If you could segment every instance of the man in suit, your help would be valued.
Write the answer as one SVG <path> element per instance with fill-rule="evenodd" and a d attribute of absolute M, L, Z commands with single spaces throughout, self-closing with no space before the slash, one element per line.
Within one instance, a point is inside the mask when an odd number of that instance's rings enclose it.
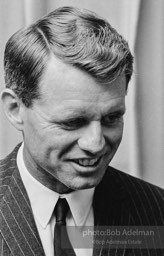
<path fill-rule="evenodd" d="M 0 162 L 0 255 L 23 255 L 27 256 L 36 255 L 40 256 L 65 255 L 164 255 L 162 229 L 164 222 L 164 191 L 161 189 L 108 166 L 114 155 L 121 141 L 123 129 L 123 116 L 125 112 L 125 97 L 133 69 L 133 58 L 127 43 L 107 21 L 88 11 L 83 11 L 70 7 L 62 7 L 44 17 L 30 26 L 20 30 L 11 37 L 7 43 L 5 53 L 5 75 L 6 87 L 2 94 L 2 98 L 6 115 L 11 123 L 23 133 L 23 143 L 15 148 L 13 152 Z M 68 250 L 62 245 L 58 246 L 59 233 L 57 233 L 58 221 L 58 209 L 64 206 L 57 207 L 61 201 L 66 203 L 69 208 L 64 218 L 67 229 L 66 234 L 74 248 Z M 94 227 L 93 243 L 89 246 L 76 248 L 76 239 L 71 237 L 72 233 L 68 226 L 72 227 L 82 235 L 86 234 L 77 227 Z M 102 227 L 108 228 L 119 235 L 120 239 L 124 238 L 124 244 L 114 243 L 105 235 L 106 240 L 97 234 L 103 233 Z M 141 241 L 137 244 L 136 236 L 141 236 Z M 115 237 L 112 232 L 109 238 Z M 131 237 L 128 232 L 133 232 Z"/>

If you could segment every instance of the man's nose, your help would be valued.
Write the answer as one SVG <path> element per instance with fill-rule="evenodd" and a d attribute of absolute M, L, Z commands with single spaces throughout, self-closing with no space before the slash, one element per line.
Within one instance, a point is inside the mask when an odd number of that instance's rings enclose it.
<path fill-rule="evenodd" d="M 99 153 L 104 150 L 105 144 L 105 139 L 103 133 L 102 127 L 100 122 L 98 121 L 94 121 L 88 125 L 85 129 L 83 133 L 79 139 L 78 142 L 78 144 L 80 148 L 93 154 Z"/>

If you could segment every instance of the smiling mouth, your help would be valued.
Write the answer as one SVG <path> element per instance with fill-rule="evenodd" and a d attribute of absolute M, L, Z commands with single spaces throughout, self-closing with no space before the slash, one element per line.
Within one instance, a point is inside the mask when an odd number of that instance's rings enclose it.
<path fill-rule="evenodd" d="M 72 161 L 79 165 L 85 167 L 94 167 L 98 165 L 101 159 L 101 157 L 97 158 L 91 159 L 76 159 Z"/>

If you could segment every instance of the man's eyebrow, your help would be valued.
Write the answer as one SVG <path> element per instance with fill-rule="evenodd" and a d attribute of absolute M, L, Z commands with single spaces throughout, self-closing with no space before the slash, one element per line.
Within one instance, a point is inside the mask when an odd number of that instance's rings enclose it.
<path fill-rule="evenodd" d="M 103 116 L 110 115 L 118 115 L 116 114 L 121 115 L 125 114 L 126 110 L 124 109 L 119 109 L 111 111 L 110 111 L 103 115 Z"/>
<path fill-rule="evenodd" d="M 74 113 L 66 115 L 61 116 L 58 118 L 54 118 L 54 122 L 57 123 L 65 123 L 71 121 L 81 119 L 82 121 L 82 119 L 84 120 L 90 118 L 85 114 L 86 115 L 82 114 L 76 113 L 73 114 Z"/>
<path fill-rule="evenodd" d="M 120 115 L 123 114 L 121 115 L 125 114 L 126 110 L 125 106 L 117 107 L 113 106 L 115 107 L 109 108 L 111 109 L 106 110 L 103 116 L 109 115 L 120 114 Z"/>
<path fill-rule="evenodd" d="M 88 114 L 89 116 L 89 111 L 82 109 L 73 109 L 68 111 L 67 109 L 67 113 L 63 113 L 63 118 L 67 119 L 68 117 L 68 119 L 75 118 L 79 118 L 79 117 L 83 118 L 87 116 Z"/>
<path fill-rule="evenodd" d="M 83 114 L 81 115 L 80 114 L 76 115 L 66 116 L 57 120 L 55 120 L 55 123 L 58 124 L 62 124 L 73 121 L 80 120 L 86 122 L 84 121 L 90 120 L 91 115 Z M 118 110 L 112 111 L 104 113 L 101 117 L 102 120 L 104 117 L 117 115 L 120 116 L 124 115 L 125 111 L 126 110 L 120 109 Z"/>
<path fill-rule="evenodd" d="M 58 123 L 65 122 L 77 119 L 89 119 L 93 117 L 95 115 L 88 110 L 84 109 L 71 109 L 66 113 L 64 113 L 58 117 L 53 118 L 55 123 Z M 124 114 L 126 110 L 124 106 L 112 106 L 104 111 L 101 116 L 103 118 L 104 116 L 113 115 L 122 115 Z"/>

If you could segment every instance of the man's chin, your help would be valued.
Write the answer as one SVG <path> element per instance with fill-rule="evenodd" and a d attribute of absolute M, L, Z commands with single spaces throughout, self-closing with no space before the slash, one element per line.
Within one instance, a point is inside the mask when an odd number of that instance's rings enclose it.
<path fill-rule="evenodd" d="M 75 191 L 75 190 L 79 190 L 88 189 L 95 187 L 100 183 L 103 177 L 103 176 L 95 179 L 88 178 L 86 181 L 85 179 L 85 181 L 81 179 L 75 182 L 68 185 L 69 189 L 71 189 Z"/>

